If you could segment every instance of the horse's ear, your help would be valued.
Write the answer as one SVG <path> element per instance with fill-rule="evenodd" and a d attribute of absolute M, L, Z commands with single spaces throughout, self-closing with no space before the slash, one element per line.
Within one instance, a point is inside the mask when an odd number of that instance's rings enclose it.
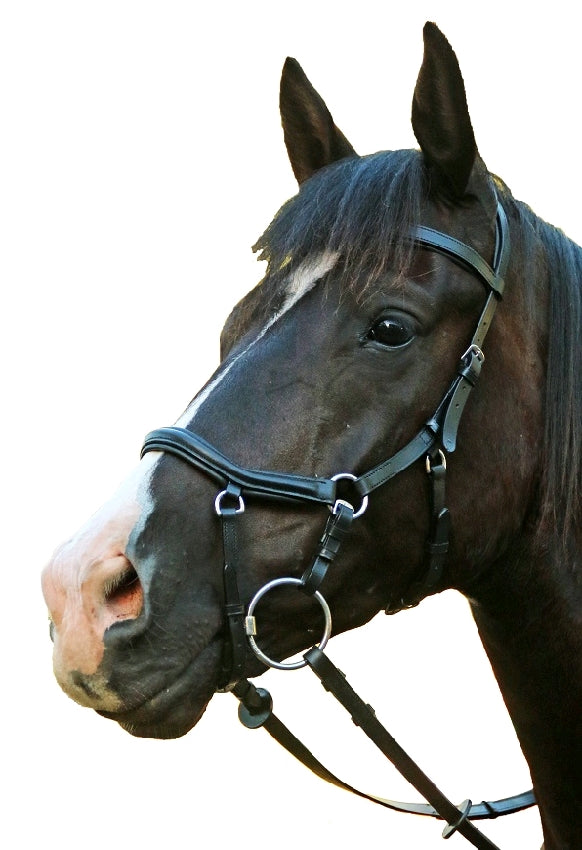
<path fill-rule="evenodd" d="M 294 58 L 287 58 L 283 68 L 280 89 L 280 109 L 285 143 L 293 171 L 299 185 L 321 168 L 345 157 L 357 155 L 352 146 L 335 124 L 326 104 L 310 83 L 299 63 Z"/>
<path fill-rule="evenodd" d="M 464 195 L 477 155 L 477 149 L 467 105 L 465 88 L 457 58 L 448 41 L 434 23 L 426 22 L 424 29 L 424 56 L 415 89 L 412 107 L 412 126 L 430 171 L 432 184 L 436 191 L 458 200 Z"/>

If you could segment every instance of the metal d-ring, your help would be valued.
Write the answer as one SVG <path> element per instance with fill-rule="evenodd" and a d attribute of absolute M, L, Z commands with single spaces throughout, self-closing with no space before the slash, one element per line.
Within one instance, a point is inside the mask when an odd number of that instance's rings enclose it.
<path fill-rule="evenodd" d="M 302 668 L 308 663 L 304 660 L 293 662 L 278 662 L 267 656 L 258 646 L 254 638 L 257 633 L 254 612 L 257 604 L 264 595 L 277 586 L 287 585 L 302 586 L 302 580 L 291 577 L 286 577 L 272 580 L 263 586 L 255 595 L 250 602 L 245 620 L 245 630 L 250 646 L 259 659 L 267 666 L 282 670 L 292 670 Z M 331 613 L 327 602 L 319 592 L 315 591 L 313 595 L 321 606 L 325 620 L 325 626 L 323 636 L 318 646 L 320 650 L 324 649 L 331 635 L 332 625 Z"/>
<path fill-rule="evenodd" d="M 331 481 L 345 480 L 349 480 L 353 482 L 358 481 L 357 476 L 351 473 L 339 473 L 331 477 Z M 363 495 L 359 509 L 353 513 L 353 519 L 360 517 L 366 510 L 368 506 L 368 495 Z M 337 507 L 338 502 L 345 504 L 349 504 L 349 506 L 353 508 L 353 506 L 345 500 L 338 500 L 331 509 L 333 513 L 337 512 Z"/>
<path fill-rule="evenodd" d="M 229 493 L 227 489 L 224 489 L 216 496 L 214 504 L 215 511 L 218 516 L 222 516 L 224 512 L 222 506 L 222 500 L 225 496 L 232 497 L 234 494 Z M 245 509 L 245 504 L 241 494 L 240 494 L 235 497 L 238 498 L 238 507 L 234 510 L 234 514 L 237 515 L 244 513 Z"/>

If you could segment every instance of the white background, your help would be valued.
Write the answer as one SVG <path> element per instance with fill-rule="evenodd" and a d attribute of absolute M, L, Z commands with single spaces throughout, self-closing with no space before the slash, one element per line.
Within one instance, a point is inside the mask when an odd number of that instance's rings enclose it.
<path fill-rule="evenodd" d="M 431 2 L 224 2 L 3 2 L 0 6 L 0 254 L 2 289 L 2 438 L 3 560 L 1 593 L 3 846 L 67 850 L 127 847 L 226 847 L 250 841 L 278 848 L 441 847 L 439 824 L 383 811 L 314 779 L 261 732 L 248 732 L 238 725 L 234 697 L 217 696 L 196 730 L 177 742 L 139 741 L 63 696 L 52 679 L 48 625 L 39 587 L 39 571 L 54 547 L 100 504 L 135 463 L 143 435 L 152 428 L 173 422 L 217 363 L 219 328 L 230 307 L 262 275 L 249 248 L 295 185 L 285 154 L 278 114 L 278 80 L 285 55 L 296 55 L 359 153 L 414 145 L 409 119 L 413 87 L 422 56 L 422 23 L 435 19 L 453 44 L 462 64 L 478 145 L 488 165 L 540 214 L 582 241 L 576 198 L 580 195 L 579 42 L 574 4 Z M 378 617 L 369 627 L 331 642 L 330 654 L 401 742 L 452 799 L 502 797 L 529 787 L 528 773 L 463 599 L 447 593 L 395 618 Z M 386 796 L 415 799 L 415 795 L 373 751 L 308 672 L 267 675 L 278 712 L 342 778 Z M 535 811 L 484 826 L 502 848 L 538 848 L 541 833 Z"/>

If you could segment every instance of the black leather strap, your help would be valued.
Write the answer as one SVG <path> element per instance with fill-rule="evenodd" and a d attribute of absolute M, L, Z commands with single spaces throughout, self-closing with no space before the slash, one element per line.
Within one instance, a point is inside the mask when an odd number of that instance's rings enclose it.
<path fill-rule="evenodd" d="M 495 819 L 502 816 L 519 812 L 537 805 L 533 790 L 529 790 L 513 796 L 493 801 L 482 801 L 478 803 L 472 803 L 467 814 L 467 819 L 474 820 Z M 390 800 L 390 808 L 405 813 L 440 818 L 440 816 L 431 805 L 419 803 L 408 803 Z"/>
<path fill-rule="evenodd" d="M 434 449 L 426 456 L 426 466 L 430 484 L 430 503 L 431 511 L 429 532 L 425 548 L 426 555 L 421 577 L 413 583 L 402 598 L 390 601 L 385 609 L 385 613 L 390 615 L 417 605 L 427 596 L 438 589 L 442 576 L 449 547 L 450 521 L 450 514 L 446 504 L 446 460 L 443 451 Z"/>
<path fill-rule="evenodd" d="M 230 691 L 244 675 L 247 646 L 246 636 L 244 627 L 245 607 L 240 598 L 237 579 L 238 549 L 238 539 L 237 528 L 241 512 L 240 503 L 241 491 L 239 486 L 229 483 L 221 499 L 220 512 L 222 527 L 224 562 L 223 571 L 224 605 L 229 640 L 225 641 L 225 647 L 223 653 L 219 692 Z"/>
<path fill-rule="evenodd" d="M 330 565 L 338 553 L 341 545 L 345 540 L 350 532 L 354 516 L 354 508 L 347 503 L 339 501 L 334 508 L 333 512 L 329 517 L 319 544 L 318 551 L 312 564 L 304 573 L 301 579 L 304 591 L 308 594 L 312 594 L 319 589 Z"/>
<path fill-rule="evenodd" d="M 471 392 L 478 382 L 484 358 L 481 348 L 492 321 L 497 304 L 497 296 L 492 292 L 488 297 L 468 349 L 461 359 L 457 375 L 445 399 L 446 401 L 440 419 L 439 434 L 441 444 L 446 451 L 453 452 L 456 447 L 457 434 L 463 412 Z"/>
<path fill-rule="evenodd" d="M 492 268 L 477 251 L 459 240 L 444 233 L 422 225 L 411 228 L 408 238 L 415 243 L 445 256 L 455 263 L 472 272 L 476 273 L 490 290 L 500 297 L 504 294 L 504 278 L 508 264 L 510 252 L 510 243 L 509 228 L 506 214 L 502 205 L 498 201 L 496 213 L 496 236 Z"/>
<path fill-rule="evenodd" d="M 324 686 L 343 706 L 350 714 L 352 719 L 394 765 L 405 779 L 418 790 L 443 820 L 480 850 L 500 850 L 468 820 L 468 811 L 465 817 L 460 817 L 459 809 L 447 798 L 408 755 L 378 720 L 372 708 L 364 702 L 348 683 L 346 678 L 332 663 L 322 651 L 315 647 L 305 653 L 305 658 Z"/>
<path fill-rule="evenodd" d="M 169 452 L 208 474 L 224 485 L 229 481 L 240 486 L 243 491 L 267 497 L 301 500 L 329 505 L 334 505 L 336 498 L 336 482 L 329 479 L 310 477 L 271 471 L 260 471 L 241 467 L 226 457 L 200 436 L 185 429 L 174 426 L 155 430 L 146 435 L 141 454 L 142 458 L 146 452 L 155 451 Z"/>
<path fill-rule="evenodd" d="M 426 546 L 428 558 L 428 569 L 420 590 L 420 597 L 418 601 L 437 587 L 440 583 L 449 546 L 450 522 L 450 514 L 446 504 L 446 462 L 443 453 L 439 451 L 427 457 L 427 471 L 430 483 L 430 494 L 431 514 L 429 536 Z"/>
<path fill-rule="evenodd" d="M 410 238 L 417 244 L 444 255 L 457 264 L 472 272 L 476 272 L 488 286 L 499 295 L 503 295 L 504 282 L 475 249 L 456 239 L 443 233 L 424 226 L 415 226 L 410 233 Z"/>
<path fill-rule="evenodd" d="M 436 435 L 427 425 L 401 449 L 390 458 L 359 477 L 354 483 L 354 487 L 361 496 L 367 495 L 403 471 L 429 452 L 437 442 Z"/>
<path fill-rule="evenodd" d="M 445 396 L 430 424 L 438 435 L 440 443 L 447 452 L 453 452 L 456 447 L 457 432 L 467 400 L 479 377 L 483 359 L 482 346 L 491 325 L 496 306 L 504 291 L 504 277 L 508 266 L 510 251 L 510 241 L 508 221 L 502 205 L 498 202 L 496 218 L 496 240 L 492 267 L 471 247 L 447 235 L 422 226 L 411 230 L 411 237 L 418 244 L 441 253 L 453 261 L 475 273 L 490 290 L 468 349 L 461 361 L 457 376 Z"/>

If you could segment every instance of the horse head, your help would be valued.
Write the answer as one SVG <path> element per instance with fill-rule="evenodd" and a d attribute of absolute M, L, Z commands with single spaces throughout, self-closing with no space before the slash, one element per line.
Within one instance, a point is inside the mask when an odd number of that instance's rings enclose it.
<path fill-rule="evenodd" d="M 236 538 L 225 546 L 236 553 L 238 595 L 245 605 L 272 579 L 305 577 L 335 504 L 349 505 L 351 531 L 319 586 L 332 613 L 334 634 L 360 626 L 381 610 L 402 607 L 421 596 L 453 587 L 472 596 L 484 574 L 528 523 L 535 495 L 542 411 L 540 391 L 546 338 L 540 308 L 526 308 L 527 294 L 513 283 L 515 261 L 508 267 L 506 292 L 493 324 L 482 310 L 501 298 L 487 280 L 499 251 L 499 197 L 508 211 L 507 239 L 516 213 L 508 190 L 488 172 L 478 152 L 456 55 L 435 25 L 426 24 L 423 62 L 413 96 L 412 125 L 421 150 L 358 156 L 295 60 L 288 59 L 283 69 L 280 104 L 285 143 L 300 190 L 277 214 L 255 247 L 267 264 L 266 277 L 233 310 L 222 332 L 220 366 L 175 424 L 178 431 L 195 435 L 195 464 L 155 444 L 114 497 L 55 555 L 43 575 L 43 585 L 52 620 L 55 674 L 67 694 L 140 736 L 175 737 L 194 727 L 215 691 L 223 685 L 225 644 L 229 644 L 224 587 L 224 541 L 215 503 L 225 468 L 279 473 L 308 481 L 311 487 L 340 478 L 332 499 L 274 498 L 240 484 L 224 496 Z M 291 585 L 266 594 L 257 608 L 258 642 L 268 658 L 283 659 L 317 642 L 324 624 L 314 596 Z M 448 461 L 446 509 L 453 519 L 451 537 L 431 545 L 447 549 L 445 567 L 425 582 L 426 544 L 436 514 L 430 510 L 432 462 L 441 465 Z M 411 444 L 440 415 L 455 417 L 454 404 L 465 410 L 444 445 L 440 419 L 426 437 L 428 448 L 376 487 L 365 476 Z M 478 387 L 466 406 L 456 397 L 443 414 L 442 404 L 461 380 L 471 384 L 485 352 L 486 360 Z M 492 328 L 474 364 L 466 360 L 480 319 Z M 265 665 L 247 648 L 242 665 L 245 677 L 261 674 Z M 203 465 L 200 452 L 220 458 L 215 469 Z"/>

